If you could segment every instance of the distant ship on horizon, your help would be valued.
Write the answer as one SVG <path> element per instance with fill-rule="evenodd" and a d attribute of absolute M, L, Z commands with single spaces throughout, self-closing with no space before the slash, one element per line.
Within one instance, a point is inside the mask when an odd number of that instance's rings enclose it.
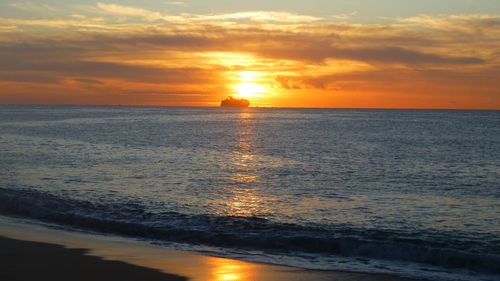
<path fill-rule="evenodd" d="M 226 99 L 221 101 L 221 107 L 248 107 L 250 104 L 249 100 L 245 99 L 240 99 L 234 98 L 230 96 Z"/>

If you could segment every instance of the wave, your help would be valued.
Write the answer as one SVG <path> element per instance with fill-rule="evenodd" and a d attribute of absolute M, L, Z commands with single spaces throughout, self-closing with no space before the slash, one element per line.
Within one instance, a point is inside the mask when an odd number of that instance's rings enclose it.
<path fill-rule="evenodd" d="M 0 188 L 0 213 L 31 218 L 89 230 L 158 240 L 162 241 L 261 251 L 274 254 L 289 255 L 296 253 L 304 253 L 405 262 L 434 266 L 456 270 L 462 270 L 493 274 L 500 274 L 500 254 L 496 252 L 485 253 L 471 248 L 465 241 L 440 241 L 407 236 L 385 230 L 353 229 L 346 226 L 329 227 L 312 225 L 308 226 L 273 222 L 262 218 L 183 214 L 176 212 L 153 213 L 146 210 L 145 206 L 135 202 L 113 203 L 100 203 L 64 198 L 41 191 L 24 189 L 10 189 Z"/>

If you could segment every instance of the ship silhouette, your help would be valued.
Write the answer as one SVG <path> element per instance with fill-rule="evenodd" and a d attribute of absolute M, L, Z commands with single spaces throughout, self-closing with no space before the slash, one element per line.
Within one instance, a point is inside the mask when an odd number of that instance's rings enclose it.
<path fill-rule="evenodd" d="M 232 98 L 231 96 L 226 99 L 221 101 L 221 107 L 248 107 L 250 104 L 249 100 L 245 99 Z"/>

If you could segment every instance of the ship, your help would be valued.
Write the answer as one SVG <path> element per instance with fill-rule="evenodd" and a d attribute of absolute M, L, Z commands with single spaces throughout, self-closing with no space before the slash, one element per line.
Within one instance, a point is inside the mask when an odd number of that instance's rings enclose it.
<path fill-rule="evenodd" d="M 249 100 L 245 99 L 241 99 L 230 97 L 229 97 L 226 99 L 221 101 L 221 107 L 248 107 L 250 104 Z"/>

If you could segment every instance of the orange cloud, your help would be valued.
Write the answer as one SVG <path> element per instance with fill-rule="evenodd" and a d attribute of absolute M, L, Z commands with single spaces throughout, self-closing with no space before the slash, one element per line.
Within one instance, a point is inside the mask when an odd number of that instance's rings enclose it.
<path fill-rule="evenodd" d="M 476 108 L 500 108 L 500 94 L 495 86 L 500 73 L 500 18 L 492 16 L 469 16 L 421 17 L 395 20 L 387 24 L 364 24 L 330 23 L 326 19 L 278 12 L 250 12 L 219 15 L 167 15 L 142 9 L 99 2 L 95 8 L 103 13 L 121 17 L 139 17 L 145 21 L 125 22 L 113 18 L 96 18 L 91 14 L 65 19 L 24 19 L 0 18 L 0 22 L 9 28 L 0 28 L 3 35 L 0 41 L 0 86 L 0 103 L 58 103 L 192 105 L 214 105 L 225 96 L 233 94 L 237 72 L 248 71 L 262 74 L 256 83 L 267 90 L 256 98 L 253 104 L 266 106 L 375 107 Z"/>

